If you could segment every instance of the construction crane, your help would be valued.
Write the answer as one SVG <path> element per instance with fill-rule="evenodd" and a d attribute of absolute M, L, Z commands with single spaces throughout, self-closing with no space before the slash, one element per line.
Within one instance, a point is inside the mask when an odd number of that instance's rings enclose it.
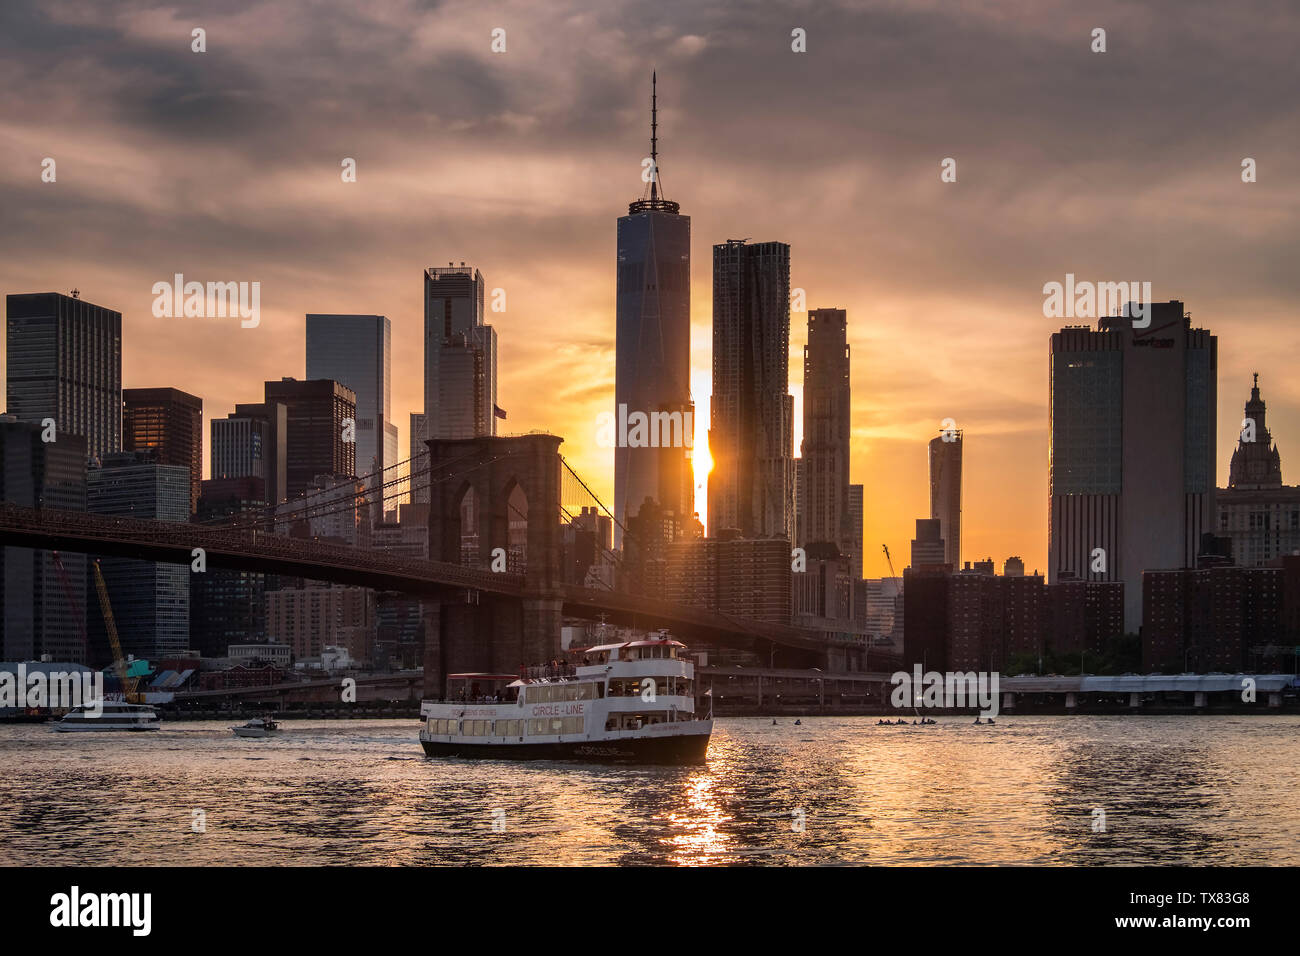
<path fill-rule="evenodd" d="M 896 602 L 899 595 L 902 589 L 898 576 L 892 563 L 892 559 L 887 544 L 882 544 L 882 548 L 889 567 L 891 581 L 899 582 L 896 586 L 894 597 Z M 895 603 L 895 612 L 894 624 L 892 630 L 892 634 L 897 634 L 897 603 Z"/>
<path fill-rule="evenodd" d="M 100 561 L 94 560 L 93 567 L 96 587 L 103 616 L 114 659 L 114 667 L 121 685 L 125 701 L 129 703 L 143 703 L 136 691 L 137 679 L 128 677 L 127 666 L 121 647 L 108 595 L 107 588 L 100 567 Z"/>
<path fill-rule="evenodd" d="M 887 544 L 882 544 L 882 548 L 888 564 L 891 573 L 890 577 L 894 580 L 899 579 L 895 571 Z"/>

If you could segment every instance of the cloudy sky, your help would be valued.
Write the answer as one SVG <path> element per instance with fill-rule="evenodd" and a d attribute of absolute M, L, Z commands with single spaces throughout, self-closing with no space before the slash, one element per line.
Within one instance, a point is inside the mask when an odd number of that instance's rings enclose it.
<path fill-rule="evenodd" d="M 304 374 L 305 312 L 384 313 L 394 324 L 394 413 L 406 455 L 408 413 L 422 408 L 422 268 L 466 260 L 507 293 L 507 311 L 492 317 L 500 335 L 500 399 L 509 432 L 548 429 L 566 437 L 562 452 L 609 498 L 613 455 L 595 445 L 596 414 L 613 406 L 615 220 L 640 193 L 650 69 L 659 70 L 662 181 L 693 225 L 693 388 L 703 429 L 710 390 L 711 244 L 743 236 L 792 244 L 792 285 L 806 290 L 808 306 L 847 308 L 853 359 L 853 479 L 866 485 L 866 573 L 883 574 L 882 541 L 905 560 L 913 519 L 928 514 L 925 443 L 949 416 L 966 432 L 963 558 L 1023 556 L 1029 568 L 1046 569 L 1048 334 L 1063 323 L 1043 318 L 1043 283 L 1065 278 L 1151 281 L 1155 300 L 1178 299 L 1219 337 L 1219 477 L 1222 484 L 1253 371 L 1258 371 L 1288 482 L 1300 481 L 1300 403 L 1297 244 L 1300 168 L 1296 10 L 1291 4 L 1202 2 L 752 3 L 701 0 L 508 2 L 105 2 L 97 0 L 6 0 L 0 11 L 0 293 L 80 289 L 84 298 L 124 313 L 124 385 L 178 387 L 202 396 L 208 418 L 260 399 L 263 380 Z M 250 330 L 229 319 L 153 318 L 151 285 L 179 272 L 195 280 L 261 281 L 262 324 Z M 799 403 L 805 314 L 792 316 L 791 389 Z M 357 159 L 357 183 L 341 182 L 342 158 Z M 957 160 L 957 183 L 939 181 L 944 157 Z M 1258 183 L 1241 182 L 1244 157 L 1257 160 Z M 807 53 L 791 52 L 792 29 L 806 30 Z M 493 29 L 506 29 L 506 53 L 490 51 Z M 56 160 L 57 182 L 41 182 L 43 158 Z M 206 53 L 191 52 L 193 28 L 206 30 Z M 1106 53 L 1091 52 L 1093 29 L 1106 29 Z"/>

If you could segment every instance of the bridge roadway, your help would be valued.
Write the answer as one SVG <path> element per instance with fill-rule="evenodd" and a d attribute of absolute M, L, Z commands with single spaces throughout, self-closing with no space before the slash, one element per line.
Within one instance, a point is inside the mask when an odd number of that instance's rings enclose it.
<path fill-rule="evenodd" d="M 401 558 L 376 551 L 270 534 L 253 527 L 236 528 L 108 516 L 48 508 L 34 509 L 5 504 L 0 510 L 0 545 L 97 554 L 190 565 L 196 549 L 202 549 L 207 567 L 285 575 L 434 597 L 453 598 L 472 591 L 518 599 L 529 593 L 524 575 L 487 570 L 439 561 Z M 851 642 L 830 640 L 821 632 L 781 624 L 727 616 L 712 610 L 613 591 L 566 585 L 558 589 L 563 615 L 649 629 L 666 626 L 676 636 L 754 651 L 775 645 L 820 655 L 835 646 L 857 646 Z"/>

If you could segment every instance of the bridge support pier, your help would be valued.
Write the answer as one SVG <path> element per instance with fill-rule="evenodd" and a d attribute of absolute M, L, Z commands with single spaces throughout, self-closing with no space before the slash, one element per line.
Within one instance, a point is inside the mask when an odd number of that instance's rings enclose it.
<path fill-rule="evenodd" d="M 1067 692 L 1065 696 L 1065 707 L 1068 711 L 1077 710 L 1077 695 L 1073 692 Z"/>
<path fill-rule="evenodd" d="M 1282 703 L 1282 695 L 1280 691 L 1276 692 L 1269 692 L 1268 705 L 1271 708 L 1280 708 Z"/>
<path fill-rule="evenodd" d="M 562 598 L 533 596 L 517 600 L 443 601 L 426 621 L 423 694 L 427 697 L 442 697 L 448 674 L 472 672 L 516 673 L 521 666 L 546 663 L 559 656 L 562 609 Z"/>
<path fill-rule="evenodd" d="M 520 666 L 546 662 L 559 655 L 563 576 L 562 545 L 558 517 L 561 511 L 561 465 L 559 436 L 537 434 L 510 438 L 490 436 L 462 439 L 433 439 L 428 442 L 432 489 L 429 516 L 429 546 L 431 559 L 491 569 L 502 551 L 510 550 L 523 578 L 519 591 L 502 596 L 473 591 L 459 603 L 445 598 L 439 605 L 437 654 L 426 653 L 426 693 L 441 692 L 448 673 L 475 671 L 516 673 Z M 465 554 L 465 536 L 473 530 L 477 538 L 477 553 Z M 467 528 L 460 523 L 466 515 L 472 523 Z"/>
<path fill-rule="evenodd" d="M 1016 694 L 1013 692 L 1003 692 L 1002 697 L 1002 709 L 1005 711 L 1010 711 L 1015 709 L 1016 701 Z"/>
<path fill-rule="evenodd" d="M 1198 691 L 1194 693 L 1194 706 L 1199 709 L 1207 707 L 1207 693 L 1203 691 Z"/>
<path fill-rule="evenodd" d="M 561 654 L 562 599 L 557 596 L 535 596 L 522 598 L 521 645 L 522 656 L 517 663 L 507 666 L 503 673 L 514 671 L 520 664 L 548 662 Z"/>
<path fill-rule="evenodd" d="M 1129 694 L 1129 706 L 1132 708 L 1140 708 L 1141 704 L 1141 693 L 1134 692 Z"/>

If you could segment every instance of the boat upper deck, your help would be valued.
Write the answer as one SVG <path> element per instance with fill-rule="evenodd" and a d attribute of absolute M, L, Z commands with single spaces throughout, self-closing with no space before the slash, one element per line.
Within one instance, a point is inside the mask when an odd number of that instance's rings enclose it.
<path fill-rule="evenodd" d="M 553 660 L 548 664 L 521 666 L 518 675 L 488 672 L 470 672 L 451 674 L 447 677 L 447 697 L 440 703 L 472 703 L 481 704 L 514 703 L 522 696 L 530 702 L 636 696 L 648 688 L 653 693 L 694 697 L 694 662 L 684 654 L 685 644 L 665 638 L 608 644 L 570 651 L 571 660 Z"/>

